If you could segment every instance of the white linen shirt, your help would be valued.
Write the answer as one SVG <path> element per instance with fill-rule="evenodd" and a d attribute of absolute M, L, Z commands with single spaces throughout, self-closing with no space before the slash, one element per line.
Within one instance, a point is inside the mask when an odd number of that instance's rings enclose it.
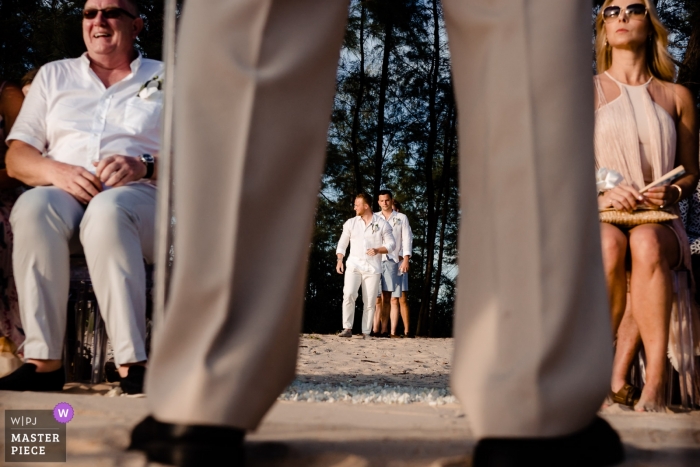
<path fill-rule="evenodd" d="M 389 250 L 389 255 L 383 254 L 382 257 L 382 261 L 386 261 L 387 257 L 397 263 L 401 257 L 408 255 L 412 255 L 412 249 L 413 235 L 406 215 L 393 210 L 388 220 L 380 212 L 375 213 L 389 223 L 392 228 L 392 233 L 395 240 L 395 250 Z"/>
<path fill-rule="evenodd" d="M 142 154 L 154 154 L 160 150 L 160 119 L 162 104 L 161 99 L 146 100 L 137 96 L 142 85 L 157 75 L 163 77 L 163 62 L 143 58 L 140 54 L 131 64 L 132 72 L 120 81 L 106 88 L 91 68 L 86 52 L 81 57 L 50 62 L 41 67 L 35 78 L 7 140 L 20 140 L 34 147 L 49 158 L 61 162 L 82 167 L 94 174 L 96 169 L 93 163 L 112 155 L 121 155 L 137 157 Z"/>
<path fill-rule="evenodd" d="M 380 274 L 382 270 L 381 255 L 370 256 L 366 254 L 367 249 L 385 247 L 389 252 L 395 248 L 395 242 L 391 230 L 391 226 L 380 216 L 373 214 L 372 220 L 367 226 L 361 216 L 357 216 L 346 221 L 343 226 L 343 231 L 337 246 L 336 253 L 345 255 L 349 243 L 350 245 L 350 253 L 347 259 L 347 269 L 349 270 L 353 267 L 365 273 Z"/>

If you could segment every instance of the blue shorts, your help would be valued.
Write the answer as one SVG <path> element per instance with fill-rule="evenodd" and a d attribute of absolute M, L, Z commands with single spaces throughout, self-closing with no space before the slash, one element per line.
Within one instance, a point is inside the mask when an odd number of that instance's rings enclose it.
<path fill-rule="evenodd" d="M 399 276 L 399 282 L 401 285 L 401 292 L 407 292 L 408 290 L 408 273 L 404 273 L 400 275 Z"/>
<path fill-rule="evenodd" d="M 392 292 L 392 297 L 401 297 L 401 278 L 398 274 L 398 263 L 394 262 L 390 260 L 382 261 L 381 290 L 385 292 Z"/>

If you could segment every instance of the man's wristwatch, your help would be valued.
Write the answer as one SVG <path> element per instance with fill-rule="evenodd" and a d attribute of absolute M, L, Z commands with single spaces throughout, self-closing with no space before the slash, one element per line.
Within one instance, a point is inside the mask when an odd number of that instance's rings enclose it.
<path fill-rule="evenodd" d="M 148 154 L 143 154 L 139 156 L 139 160 L 145 164 L 147 169 L 144 178 L 149 180 L 153 176 L 155 165 L 155 159 L 152 155 Z"/>

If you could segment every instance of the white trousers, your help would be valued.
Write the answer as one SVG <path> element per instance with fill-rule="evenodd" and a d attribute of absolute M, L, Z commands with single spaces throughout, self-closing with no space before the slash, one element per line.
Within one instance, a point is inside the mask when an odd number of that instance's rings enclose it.
<path fill-rule="evenodd" d="M 344 282 L 342 307 L 343 329 L 352 329 L 354 321 L 355 309 L 355 304 L 358 297 L 358 290 L 361 286 L 363 305 L 362 328 L 362 334 L 370 334 L 372 329 L 374 312 L 375 312 L 376 297 L 379 291 L 381 275 L 376 273 L 366 273 L 352 266 L 348 266 L 344 275 Z"/>
<path fill-rule="evenodd" d="M 553 436 L 574 433 L 592 421 L 609 388 L 612 348 L 606 286 L 603 274 L 594 175 L 590 0 L 443 0 L 459 117 L 461 202 L 458 294 L 455 312 L 453 390 L 466 409 L 474 436 Z M 294 375 L 304 295 L 305 270 L 336 82 L 335 77 L 347 14 L 347 0 L 187 0 L 181 23 L 176 74 L 175 159 L 176 261 L 163 326 L 157 329 L 147 382 L 148 406 L 156 418 L 166 422 L 255 428 Z M 249 209 L 262 201 L 266 209 Z"/>
<path fill-rule="evenodd" d="M 146 360 L 145 341 L 146 281 L 143 258 L 152 263 L 154 251 L 155 187 L 143 184 L 132 184 L 127 186 L 105 190 L 94 197 L 86 207 L 65 191 L 55 187 L 36 187 L 21 195 L 14 206 L 10 218 L 14 235 L 13 266 L 19 300 L 21 320 L 26 337 L 24 351 L 25 358 L 42 359 L 61 359 L 65 333 L 69 283 L 70 253 L 80 253 L 81 245 L 86 258 L 94 290 L 114 352 L 116 365 Z"/>

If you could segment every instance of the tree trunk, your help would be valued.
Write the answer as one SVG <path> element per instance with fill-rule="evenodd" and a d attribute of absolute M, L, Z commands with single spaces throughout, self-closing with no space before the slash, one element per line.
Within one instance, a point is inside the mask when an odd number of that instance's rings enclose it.
<path fill-rule="evenodd" d="M 434 23 L 433 40 L 433 54 L 429 90 L 429 130 L 424 170 L 425 174 L 428 229 L 425 241 L 426 247 L 426 255 L 423 288 L 416 335 L 424 335 L 428 334 L 431 291 L 435 243 L 437 224 L 437 217 L 435 211 L 434 186 L 433 179 L 433 161 L 437 137 L 437 121 L 436 100 L 440 60 L 440 49 L 439 22 L 437 0 L 432 0 L 433 19 Z"/>
<path fill-rule="evenodd" d="M 381 185 L 381 178 L 383 162 L 383 143 L 384 133 L 385 115 L 386 95 L 388 86 L 389 66 L 389 61 L 392 47 L 393 37 L 393 25 L 391 16 L 386 18 L 384 40 L 384 45 L 381 76 L 380 81 L 379 98 L 378 107 L 375 158 L 374 188 L 373 192 L 374 202 L 373 211 L 379 211 L 378 199 L 378 195 Z"/>
<path fill-rule="evenodd" d="M 360 33 L 360 39 L 359 43 L 360 53 L 359 78 L 359 85 L 356 97 L 355 106 L 353 110 L 353 118 L 351 136 L 352 163 L 353 162 L 355 195 L 362 193 L 362 177 L 360 169 L 359 138 L 360 118 L 361 108 L 363 104 L 365 89 L 365 65 L 364 42 L 364 33 L 366 14 L 364 3 L 361 6 Z"/>
<path fill-rule="evenodd" d="M 436 336 L 436 316 L 437 304 L 441 283 L 442 268 L 444 252 L 445 233 L 450 205 L 450 197 L 451 193 L 450 189 L 451 171 L 451 163 L 454 150 L 454 143 L 456 135 L 456 116 L 453 110 L 449 131 L 446 131 L 446 137 L 447 141 L 444 159 L 440 190 L 445 193 L 442 208 L 442 215 L 440 231 L 439 247 L 435 283 L 431 302 L 430 325 L 430 329 L 429 333 L 432 337 Z"/>

